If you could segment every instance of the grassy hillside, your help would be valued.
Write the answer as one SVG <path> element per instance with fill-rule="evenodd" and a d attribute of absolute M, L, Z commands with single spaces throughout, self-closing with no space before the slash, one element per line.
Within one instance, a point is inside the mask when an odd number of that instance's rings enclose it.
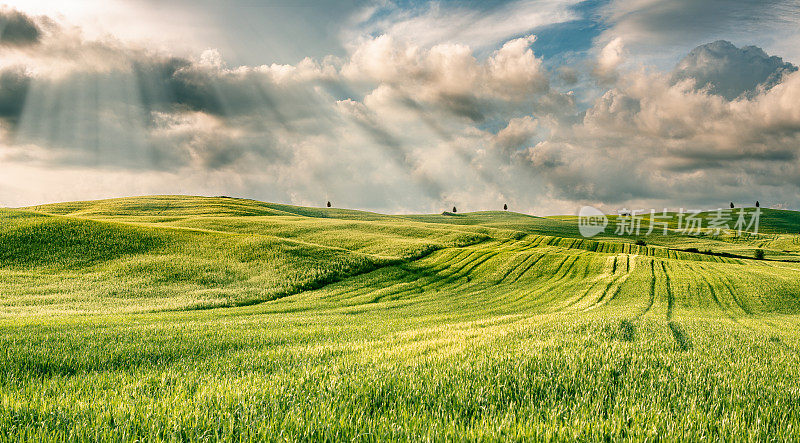
<path fill-rule="evenodd" d="M 0 313 L 99 312 L 115 309 L 133 311 L 241 305 L 269 300 L 313 288 L 382 266 L 419 258 L 439 248 L 471 244 L 488 238 L 485 234 L 389 224 L 376 227 L 364 221 L 347 222 L 337 219 L 310 219 L 298 216 L 248 217 L 197 216 L 154 218 L 144 210 L 142 219 L 128 215 L 95 220 L 72 216 L 46 215 L 29 211 L 7 210 L 0 211 L 0 223 L 7 227 L 0 235 Z M 188 213 L 203 212 L 199 207 Z M 139 204 L 153 209 L 157 205 Z"/>
<path fill-rule="evenodd" d="M 674 230 L 636 245 L 637 237 L 608 234 L 592 239 L 580 239 L 575 221 L 496 212 L 449 215 L 391 216 L 346 210 L 302 208 L 237 199 L 165 196 L 47 205 L 0 213 L 0 399 L 0 433 L 24 440 L 212 440 L 561 439 L 607 440 L 644 439 L 779 440 L 795 438 L 800 424 L 796 386 L 800 386 L 800 265 L 792 261 L 800 249 L 796 241 L 796 212 L 766 211 L 767 234 L 742 238 L 725 235 L 684 236 Z M 765 248 L 768 260 L 750 260 L 755 248 Z M 692 247 L 735 256 L 686 252 Z"/>
<path fill-rule="evenodd" d="M 320 218 L 335 218 L 369 220 L 390 218 L 380 214 L 354 210 L 330 208 L 313 208 L 269 203 L 246 199 L 226 197 L 168 196 L 149 196 L 90 201 L 59 203 L 35 206 L 28 209 L 46 213 L 86 217 L 123 216 L 143 217 L 150 216 L 160 217 L 177 216 L 212 216 L 216 217 L 239 216 L 280 216 L 295 215 Z"/>

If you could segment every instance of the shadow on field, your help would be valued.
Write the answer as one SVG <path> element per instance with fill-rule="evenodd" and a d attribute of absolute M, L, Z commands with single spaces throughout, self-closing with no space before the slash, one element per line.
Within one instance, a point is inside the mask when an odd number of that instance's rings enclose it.
<path fill-rule="evenodd" d="M 620 340 L 629 342 L 633 342 L 635 339 L 635 327 L 634 323 L 628 320 L 622 320 L 620 323 L 618 336 Z"/>
<path fill-rule="evenodd" d="M 678 346 L 681 351 L 686 351 L 692 348 L 691 340 L 689 336 L 682 327 L 681 325 L 673 321 L 668 322 L 669 327 Z"/>

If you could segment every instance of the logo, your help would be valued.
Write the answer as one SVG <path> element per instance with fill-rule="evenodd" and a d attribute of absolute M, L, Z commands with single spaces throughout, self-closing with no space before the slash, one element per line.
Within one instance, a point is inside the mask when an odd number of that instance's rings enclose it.
<path fill-rule="evenodd" d="M 592 237 L 603 232 L 609 223 L 608 218 L 599 209 L 589 206 L 585 206 L 580 209 L 578 216 L 578 225 L 580 234 L 587 238 Z"/>

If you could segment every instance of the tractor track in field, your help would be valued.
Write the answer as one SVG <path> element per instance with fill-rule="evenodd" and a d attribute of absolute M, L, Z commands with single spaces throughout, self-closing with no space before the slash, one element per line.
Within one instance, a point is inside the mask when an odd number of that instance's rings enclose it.
<path fill-rule="evenodd" d="M 211 307 L 201 306 L 189 308 L 184 307 L 172 309 L 162 309 L 157 312 L 166 312 L 204 310 L 210 309 L 239 307 L 256 305 L 266 303 L 307 292 L 321 289 L 341 282 L 353 278 L 361 276 L 383 269 L 393 267 L 402 267 L 429 257 L 431 254 L 450 249 L 458 250 L 456 257 L 459 257 L 458 264 L 469 258 L 474 252 L 467 249 L 487 242 L 491 239 L 487 238 L 466 245 L 460 246 L 445 247 L 431 250 L 413 258 L 407 259 L 399 263 L 395 263 L 379 265 L 374 268 L 367 271 L 354 273 L 310 289 L 300 289 L 286 293 L 274 298 L 251 300 L 244 302 L 239 301 Z M 415 292 L 426 289 L 425 284 L 420 286 L 405 288 L 374 299 L 372 303 L 377 302 L 389 296 L 395 296 L 413 291 Z M 394 282 L 386 288 L 394 286 L 400 283 L 412 283 L 410 282 Z M 438 267 L 441 271 L 450 267 L 450 266 L 447 265 Z M 447 280 L 452 282 L 456 278 L 452 278 Z M 317 246 L 321 246 L 313 243 L 308 243 Z M 469 260 L 464 266 L 465 267 L 469 264 Z M 466 252 L 465 256 L 461 257 L 464 252 Z"/>
<path fill-rule="evenodd" d="M 616 287 L 610 298 L 605 302 L 607 303 L 615 299 L 621 290 L 622 286 L 627 279 L 630 275 L 631 271 L 631 261 L 632 257 L 629 253 L 626 256 L 626 267 L 625 274 L 622 275 L 618 281 L 620 283 Z"/>
<path fill-rule="evenodd" d="M 690 350 L 693 346 L 691 337 L 680 324 L 673 319 L 675 299 L 671 281 L 665 261 L 661 260 L 661 266 L 665 279 L 665 284 L 667 295 L 667 311 L 666 316 L 668 327 L 675 342 L 679 349 L 684 352 Z M 705 282 L 708 283 L 703 276 Z M 716 295 L 712 296 L 716 299 Z"/>
<path fill-rule="evenodd" d="M 460 279 L 474 269 L 497 255 L 497 252 L 491 252 L 467 251 L 466 255 L 459 253 L 452 260 L 458 260 L 450 265 L 441 265 L 431 269 L 431 271 L 426 277 L 433 278 L 433 274 L 450 271 L 447 276 L 438 278 L 430 282 L 414 285 L 412 284 L 421 280 L 417 275 L 408 275 L 402 282 L 398 282 L 395 286 L 400 284 L 408 286 L 395 291 L 391 291 L 378 297 L 373 298 L 369 303 L 376 303 L 386 299 L 395 299 L 406 294 L 423 292 L 426 290 L 434 290 L 440 287 L 445 286 Z M 459 285 L 451 288 L 455 290 L 464 285 Z M 409 274 L 416 274 L 413 271 L 406 269 Z M 454 268 L 459 265 L 460 267 Z"/>
<path fill-rule="evenodd" d="M 570 256 L 562 263 L 554 274 L 556 277 L 561 273 L 563 268 L 563 274 L 559 277 L 558 277 L 554 283 L 559 283 L 568 278 L 572 269 L 581 257 L 579 253 L 574 255 Z M 572 261 L 565 267 L 564 266 L 571 257 Z"/>
<path fill-rule="evenodd" d="M 713 284 L 709 281 L 708 277 L 702 273 L 698 273 L 698 274 L 708 288 L 711 296 L 713 300 L 722 312 L 730 319 L 736 323 L 739 323 L 735 316 L 732 315 L 729 310 L 723 304 L 718 297 L 718 296 Z M 701 267 L 702 271 L 707 271 L 706 267 Z"/>
<path fill-rule="evenodd" d="M 583 277 L 581 277 L 585 280 L 588 279 L 592 269 L 591 270 L 591 266 L 587 263 L 587 265 L 584 270 Z"/>
<path fill-rule="evenodd" d="M 598 276 L 598 278 L 595 278 L 578 297 L 574 297 L 565 304 L 562 309 L 567 309 L 579 303 L 585 299 L 597 285 L 601 282 L 602 276 Z M 587 264 L 583 279 L 587 280 L 591 271 L 591 266 Z M 615 269 L 617 257 L 613 257 L 612 269 Z"/>
<path fill-rule="evenodd" d="M 563 266 L 571 257 L 568 255 L 564 257 L 564 258 L 558 265 L 554 271 L 552 273 L 553 276 L 559 275 L 558 274 Z"/>
<path fill-rule="evenodd" d="M 618 276 L 616 274 L 618 260 L 618 256 L 614 256 L 613 259 L 611 273 L 610 275 L 611 277 L 603 291 L 601 295 L 595 303 L 596 305 L 603 301 L 609 291 L 611 287 L 618 279 L 622 277 L 622 275 Z"/>
<path fill-rule="evenodd" d="M 573 257 L 569 255 L 567 255 L 564 260 L 560 262 L 560 263 L 554 272 L 553 271 L 553 276 L 558 276 L 566 263 L 569 259 Z M 573 260 L 572 264 L 568 266 L 567 270 L 564 275 L 556 280 L 559 281 L 566 277 L 566 273 L 577 260 L 578 256 L 574 256 L 574 260 Z"/>
<path fill-rule="evenodd" d="M 451 258 L 449 263 L 439 263 L 434 273 L 444 273 L 448 275 L 436 277 L 430 276 L 432 280 L 421 284 L 412 284 L 420 280 L 420 276 L 407 276 L 395 289 L 376 297 L 371 301 L 375 303 L 388 298 L 393 299 L 406 294 L 411 294 L 427 290 L 436 290 L 461 280 L 470 273 L 488 261 L 496 257 L 501 251 L 460 251 Z M 517 265 L 508 269 L 498 282 L 504 282 L 511 278 L 510 284 L 516 283 L 526 276 L 533 267 L 549 254 L 531 254 Z M 551 275 L 552 280 L 546 285 L 550 287 L 555 286 L 569 277 L 569 272 L 581 256 L 569 254 L 560 261 Z M 454 291 L 469 285 L 469 278 L 467 282 L 448 288 Z M 584 271 L 585 275 L 589 271 Z"/>
<path fill-rule="evenodd" d="M 610 289 L 621 277 L 621 276 L 617 277 L 612 277 L 612 278 L 607 284 L 603 291 L 603 292 L 595 304 L 596 305 L 600 304 L 605 298 L 608 294 Z"/>
<path fill-rule="evenodd" d="M 368 301 L 367 303 L 377 303 L 386 299 L 395 299 L 409 293 L 417 293 L 433 288 L 434 282 L 413 285 L 421 280 L 417 272 L 408 268 L 408 265 L 428 257 L 433 253 L 452 249 L 456 251 L 448 264 L 442 264 L 437 262 L 430 267 L 426 277 L 431 277 L 437 273 L 452 269 L 455 265 L 463 265 L 445 277 L 436 279 L 437 287 L 453 282 L 460 278 L 459 273 L 476 261 L 486 257 L 479 263 L 474 265 L 467 273 L 476 267 L 499 253 L 490 251 L 481 254 L 479 250 L 471 250 L 467 248 L 488 242 L 483 240 L 465 246 L 444 248 L 435 250 L 404 262 L 380 267 L 367 272 L 350 275 L 341 280 L 324 285 L 318 289 L 348 279 L 364 275 L 378 270 L 394 266 L 409 274 L 399 281 L 395 281 L 381 289 L 387 289 L 400 286 Z M 258 304 L 274 300 L 264 300 L 252 304 Z M 473 258 L 476 254 L 480 254 L 477 258 Z M 373 289 L 366 292 L 374 292 Z M 298 294 L 307 291 L 299 291 Z M 288 296 L 297 294 L 288 294 Z"/>
<path fill-rule="evenodd" d="M 729 277 L 723 275 L 719 278 L 721 283 L 727 289 L 736 305 L 744 312 L 748 315 L 752 316 L 753 314 L 752 310 L 743 303 L 736 294 L 736 293 L 733 287 L 733 283 Z"/>
<path fill-rule="evenodd" d="M 441 282 L 443 284 L 439 286 L 453 282 L 463 277 L 463 275 L 467 274 L 478 266 L 489 260 L 498 254 L 497 252 L 485 252 L 481 253 L 477 251 L 471 251 L 467 256 L 460 259 L 455 263 L 443 265 L 436 273 L 445 272 L 449 275 L 440 278 L 437 283 Z"/>
<path fill-rule="evenodd" d="M 752 315 L 749 310 L 744 308 L 740 303 L 733 290 L 730 282 L 725 280 L 724 275 L 716 277 L 725 288 L 729 292 L 737 307 L 743 311 L 747 315 Z M 732 305 L 729 310 L 724 311 L 729 318 L 735 323 L 745 328 L 750 330 L 754 330 L 753 327 L 746 324 L 741 323 L 736 316 L 733 311 L 735 311 Z M 708 279 L 705 280 L 708 282 Z"/>
<path fill-rule="evenodd" d="M 518 282 L 531 268 L 544 258 L 546 254 L 544 254 L 539 256 L 530 263 L 525 266 L 525 268 L 520 271 L 510 283 L 510 284 L 514 284 Z M 565 261 L 569 259 L 568 255 L 559 265 L 559 269 L 563 265 Z M 555 276 L 556 272 L 551 275 Z"/>
<path fill-rule="evenodd" d="M 619 283 L 611 294 L 611 296 L 606 300 L 606 304 L 607 303 L 615 299 L 619 294 L 621 290 L 622 285 L 624 282 L 621 277 Z"/>
<path fill-rule="evenodd" d="M 599 298 L 590 306 L 584 310 L 588 310 L 596 308 L 613 300 L 618 294 L 621 289 L 621 287 L 630 274 L 630 256 L 626 254 L 626 270 L 618 276 L 616 271 L 620 266 L 617 265 L 617 256 L 612 264 L 612 273 L 611 277 Z M 616 285 L 610 297 L 606 298 L 614 285 Z"/>
<path fill-rule="evenodd" d="M 662 270 L 665 276 L 665 282 L 667 294 L 667 312 L 666 317 L 668 321 L 672 320 L 674 305 L 674 295 L 672 290 L 671 283 L 668 271 L 667 271 L 665 262 L 662 259 L 661 264 Z"/>
<path fill-rule="evenodd" d="M 563 281 L 568 279 L 571 270 L 574 266 L 577 261 L 582 257 L 579 253 L 575 255 L 571 256 L 572 262 L 567 266 L 562 275 L 558 276 L 558 275 L 564 267 L 566 260 L 562 264 L 557 271 L 553 275 L 558 277 L 554 280 L 548 282 L 544 288 L 541 288 L 541 294 L 548 293 L 552 288 L 557 286 L 563 282 Z"/>
<path fill-rule="evenodd" d="M 500 276 L 495 277 L 495 283 L 501 283 L 513 272 L 520 266 L 524 265 L 527 261 L 535 256 L 535 254 L 523 252 L 518 252 L 513 260 L 509 261 L 509 266 L 503 271 L 506 271 Z M 515 262 L 519 261 L 519 263 Z M 518 260 L 521 259 L 521 261 Z"/>
<path fill-rule="evenodd" d="M 499 255 L 499 252 L 494 251 L 490 251 L 483 254 L 474 260 L 468 263 L 457 271 L 456 274 L 468 274 L 472 271 L 486 262 L 491 259 Z"/>
<path fill-rule="evenodd" d="M 469 263 L 470 259 L 476 252 L 465 249 L 461 249 L 453 258 L 449 260 L 444 263 L 438 261 L 430 268 L 436 272 L 442 272 L 448 269 L 452 269 L 456 266 L 462 265 L 463 262 Z"/>
<path fill-rule="evenodd" d="M 704 274 L 698 272 L 698 274 L 708 289 L 712 298 L 712 299 L 722 312 L 726 314 L 727 316 L 731 317 L 724 305 L 722 304 L 717 295 L 713 285 Z M 707 270 L 704 268 L 700 268 L 704 271 Z"/>
<path fill-rule="evenodd" d="M 543 293 L 548 291 L 544 288 L 550 288 L 555 286 L 566 278 L 568 273 L 566 271 L 563 275 L 559 276 L 559 271 L 563 268 L 565 263 L 573 256 L 568 255 L 559 264 L 557 270 L 550 275 L 550 277 L 543 286 L 537 288 L 535 290 Z M 522 291 L 519 296 L 514 299 L 514 301 L 518 301 L 526 297 L 530 296 L 532 292 L 526 292 Z M 527 270 L 520 274 L 512 284 L 521 278 Z M 577 261 L 578 257 L 574 255 L 573 265 Z M 533 264 L 527 267 L 530 269 Z M 535 262 L 539 262 L 538 258 Z"/>
<path fill-rule="evenodd" d="M 401 298 L 428 291 L 443 291 L 455 294 L 463 292 L 478 293 L 494 284 L 510 285 L 510 292 L 506 300 L 511 303 L 530 297 L 543 303 L 549 301 L 564 310 L 577 305 L 586 306 L 583 310 L 590 310 L 609 303 L 623 294 L 622 289 L 631 276 L 632 270 L 643 263 L 637 261 L 636 255 L 625 253 L 611 255 L 605 265 L 605 273 L 594 259 L 582 261 L 582 253 L 574 254 L 568 253 L 580 248 L 584 242 L 574 240 L 556 245 L 561 239 L 554 237 L 535 237 L 497 242 L 487 238 L 467 245 L 436 249 L 427 254 L 390 265 L 406 271 L 408 275 L 390 275 L 386 286 L 380 285 L 371 303 Z M 746 301 L 737 295 L 734 280 L 718 269 L 701 264 L 694 271 L 698 292 L 702 295 L 704 285 L 715 305 L 732 321 L 740 324 L 738 310 L 752 317 L 753 311 Z M 673 265 L 661 260 L 658 266 L 652 256 L 650 260 L 650 277 L 649 292 L 634 319 L 641 319 L 654 309 L 657 293 L 660 289 L 656 268 L 660 266 L 666 291 L 666 322 L 672 322 L 675 316 L 676 291 L 683 291 L 674 283 Z M 566 280 L 572 296 L 559 299 L 556 295 Z M 419 265 L 414 264 L 435 252 L 440 254 Z M 355 291 L 358 297 L 368 297 L 370 291 Z M 724 300 L 725 293 L 719 291 L 729 291 L 732 301 Z M 542 268 L 535 272 L 530 271 L 543 262 Z M 358 273 L 343 278 L 343 280 L 365 274 Z M 507 268 L 499 270 L 505 262 Z M 380 266 L 371 272 L 388 266 Z M 497 269 L 497 274 L 490 276 Z"/>
<path fill-rule="evenodd" d="M 458 273 L 463 269 L 468 266 L 480 257 L 484 256 L 486 254 L 475 250 L 466 250 L 462 253 L 460 252 L 451 259 L 447 260 L 443 263 L 440 261 L 435 262 L 429 269 L 431 273 L 439 274 L 440 273 L 446 273 L 448 277 Z"/>
<path fill-rule="evenodd" d="M 521 291 L 519 295 L 511 301 L 513 303 L 531 296 L 531 294 L 537 294 L 541 296 L 548 293 L 552 288 L 556 286 L 567 278 L 569 274 L 569 271 L 581 256 L 579 255 L 568 255 L 559 265 L 557 270 L 551 274 L 550 278 L 541 286 L 532 291 L 527 292 Z M 563 269 L 565 264 L 572 257 L 572 262 L 567 267 L 566 272 L 565 270 L 561 276 L 561 269 Z"/>
<path fill-rule="evenodd" d="M 656 285 L 655 264 L 655 260 L 651 258 L 650 263 L 650 269 L 651 273 L 649 295 L 649 299 L 647 307 L 639 314 L 637 315 L 636 319 L 639 319 L 648 313 L 652 308 L 654 304 L 655 299 Z"/>
<path fill-rule="evenodd" d="M 528 266 L 529 261 L 533 260 L 536 261 L 537 257 L 535 254 L 531 253 L 520 252 L 518 257 L 523 259 L 517 263 L 511 262 L 510 265 L 503 275 L 496 280 L 496 283 L 504 283 L 508 279 L 512 278 L 511 276 L 520 271 L 520 268 L 524 266 Z"/>
<path fill-rule="evenodd" d="M 565 305 L 564 305 L 563 309 L 567 309 L 579 303 L 586 298 L 589 294 L 597 285 L 599 281 L 596 281 L 591 284 L 584 290 L 580 296 L 576 297 L 571 300 Z"/>
<path fill-rule="evenodd" d="M 521 278 L 547 254 L 543 254 L 536 257 L 521 270 L 518 275 L 515 276 L 514 280 L 509 283 L 514 284 Z M 533 259 L 533 256 L 529 257 Z M 511 275 L 511 273 L 508 274 Z"/>

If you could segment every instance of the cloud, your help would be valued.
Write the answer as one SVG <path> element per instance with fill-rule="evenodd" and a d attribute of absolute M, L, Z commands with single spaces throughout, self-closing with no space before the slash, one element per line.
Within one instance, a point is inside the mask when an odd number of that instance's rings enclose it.
<path fill-rule="evenodd" d="M 27 95 L 31 82 L 31 78 L 23 67 L 17 66 L 0 71 L 0 119 L 4 120 L 12 125 L 16 125 L 22 113 Z"/>
<path fill-rule="evenodd" d="M 689 79 L 693 80 L 697 88 L 708 88 L 709 92 L 732 100 L 742 95 L 753 97 L 761 90 L 771 88 L 780 82 L 784 75 L 797 71 L 797 67 L 775 56 L 769 56 L 760 48 L 753 46 L 738 48 L 729 42 L 721 40 L 697 47 L 678 63 L 673 73 L 673 83 Z"/>
<path fill-rule="evenodd" d="M 433 107 L 455 116 L 466 118 L 474 122 L 483 122 L 497 101 L 512 103 L 528 103 L 544 97 L 550 92 L 549 78 L 542 65 L 541 59 L 536 57 L 531 47 L 535 40 L 535 36 L 527 36 L 508 41 L 482 61 L 478 60 L 469 46 L 443 43 L 427 49 L 405 41 L 399 41 L 387 34 L 362 42 L 354 51 L 342 68 L 341 73 L 345 80 L 388 85 L 401 91 L 415 103 Z"/>
<path fill-rule="evenodd" d="M 568 22 L 578 17 L 572 8 L 579 1 L 541 0 L 516 0 L 510 1 L 475 3 L 471 7 L 446 5 L 440 2 L 433 2 L 418 9 L 403 9 L 388 1 L 384 7 L 369 7 L 362 14 L 358 22 L 357 35 L 349 33 L 344 36 L 345 42 L 352 42 L 366 35 L 387 35 L 425 48 L 445 43 L 468 46 L 476 50 L 490 49 L 520 35 L 530 34 L 532 30 L 554 24 Z"/>
<path fill-rule="evenodd" d="M 616 79 L 617 74 L 617 70 L 624 61 L 625 55 L 625 50 L 622 37 L 616 37 L 606 44 L 599 52 L 594 70 L 594 72 L 602 81 L 611 82 Z"/>
<path fill-rule="evenodd" d="M 124 44 L 111 38 L 89 41 L 82 39 L 79 30 L 53 25 L 42 37 L 39 44 L 22 52 L 5 49 L 3 53 L 21 64 L 0 70 L 0 116 L 5 140 L 0 149 L 18 161 L 27 160 L 48 168 L 87 166 L 102 168 L 138 170 L 247 168 L 251 163 L 282 162 L 288 157 L 285 148 L 292 133 L 309 136 L 330 130 L 329 116 L 333 105 L 314 85 L 339 74 L 329 65 L 308 59 L 292 66 L 227 67 L 218 51 L 204 51 L 196 58 L 177 57 Z"/>
<path fill-rule="evenodd" d="M 21 47 L 33 45 L 39 42 L 41 36 L 41 32 L 39 28 L 32 18 L 14 9 L 4 8 L 0 10 L 0 45 L 15 47 Z"/>
<path fill-rule="evenodd" d="M 343 74 L 352 78 L 369 80 L 375 82 L 426 88 L 422 94 L 432 98 L 438 96 L 454 97 L 467 95 L 512 98 L 544 91 L 548 88 L 548 80 L 543 71 L 541 60 L 536 57 L 530 47 L 536 39 L 534 35 L 511 40 L 494 52 L 482 63 L 475 58 L 470 47 L 465 45 L 441 44 L 428 49 L 406 42 L 398 41 L 386 34 L 377 38 L 366 41 L 356 49 L 349 61 L 342 70 Z"/>
<path fill-rule="evenodd" d="M 668 45 L 683 45 L 708 39 L 715 35 L 752 36 L 776 26 L 791 26 L 792 22 L 796 23 L 799 6 L 794 0 L 739 0 L 734 2 L 726 0 L 613 0 L 600 9 L 600 16 L 607 28 L 598 40 L 605 43 L 619 37 L 639 48 L 648 47 L 652 50 Z"/>
<path fill-rule="evenodd" d="M 160 111 L 181 109 L 202 112 L 230 118 L 258 115 L 285 126 L 292 120 L 302 120 L 315 116 L 319 98 L 313 86 L 329 81 L 335 80 L 338 74 L 336 68 L 328 63 L 321 64 L 306 58 L 296 65 L 244 66 L 229 68 L 216 51 L 204 51 L 197 60 L 146 53 L 136 55 L 132 62 L 132 69 L 140 86 L 143 103 L 148 109 Z"/>
<path fill-rule="evenodd" d="M 483 8 L 430 7 L 406 16 L 371 14 L 362 25 L 380 27 L 387 32 L 359 33 L 342 55 L 259 65 L 234 65 L 215 49 L 180 56 L 137 46 L 110 37 L 88 40 L 70 26 L 39 26 L 38 43 L 24 47 L 0 47 L 0 154 L 4 174 L 48 176 L 50 185 L 66 188 L 76 176 L 122 193 L 125 189 L 108 182 L 114 171 L 129 184 L 142 176 L 141 192 L 205 192 L 312 204 L 332 200 L 338 205 L 389 211 L 439 211 L 454 204 L 462 209 L 501 208 L 503 201 L 520 210 L 567 212 L 581 203 L 616 205 L 697 205 L 750 198 L 796 205 L 800 178 L 797 147 L 800 143 L 800 76 L 795 67 L 754 47 L 739 48 L 720 42 L 698 47 L 674 68 L 641 67 L 636 52 L 642 44 L 626 26 L 648 14 L 666 14 L 674 3 L 637 0 L 641 7 L 627 15 L 605 15 L 618 35 L 607 33 L 598 40 L 594 58 L 578 59 L 567 68 L 550 66 L 537 50 L 537 38 L 526 31 L 506 35 L 525 26 L 517 19 L 501 30 L 466 31 L 449 39 L 437 28 L 424 35 L 418 26 L 430 19 L 450 30 Z M 491 7 L 492 24 L 515 8 L 523 15 L 539 7 L 545 15 L 562 9 L 552 2 L 510 3 Z M 101 196 L 102 192 L 83 195 L 85 186 L 66 199 Z M 29 195 L 48 195 L 45 191 L 33 189 Z"/>
<path fill-rule="evenodd" d="M 495 139 L 495 144 L 499 149 L 507 154 L 512 151 L 527 147 L 526 144 L 530 142 L 536 133 L 538 126 L 538 122 L 530 116 L 525 116 L 518 118 L 514 118 L 509 121 L 508 125 L 497 133 Z"/>
<path fill-rule="evenodd" d="M 536 36 L 530 36 L 514 39 L 507 42 L 488 59 L 488 77 L 492 83 L 491 88 L 497 93 L 502 94 L 507 98 L 511 98 L 521 94 L 529 94 L 546 91 L 549 86 L 549 81 L 542 68 L 542 61 L 535 56 L 531 46 L 536 40 Z"/>
<path fill-rule="evenodd" d="M 525 160 L 534 174 L 541 178 L 551 199 L 564 201 L 601 202 L 607 205 L 640 205 L 676 207 L 682 205 L 704 205 L 708 207 L 730 200 L 768 200 L 778 202 L 796 202 L 800 183 L 800 168 L 798 162 L 800 139 L 800 72 L 785 73 L 771 88 L 758 88 L 732 102 L 706 88 L 697 88 L 694 81 L 675 82 L 672 74 L 655 71 L 635 70 L 626 73 L 586 111 L 583 120 L 576 124 L 555 123 L 550 125 L 551 136 L 527 150 Z M 761 50 L 751 49 L 751 53 L 761 54 Z M 721 71 L 727 67 L 721 61 Z"/>

